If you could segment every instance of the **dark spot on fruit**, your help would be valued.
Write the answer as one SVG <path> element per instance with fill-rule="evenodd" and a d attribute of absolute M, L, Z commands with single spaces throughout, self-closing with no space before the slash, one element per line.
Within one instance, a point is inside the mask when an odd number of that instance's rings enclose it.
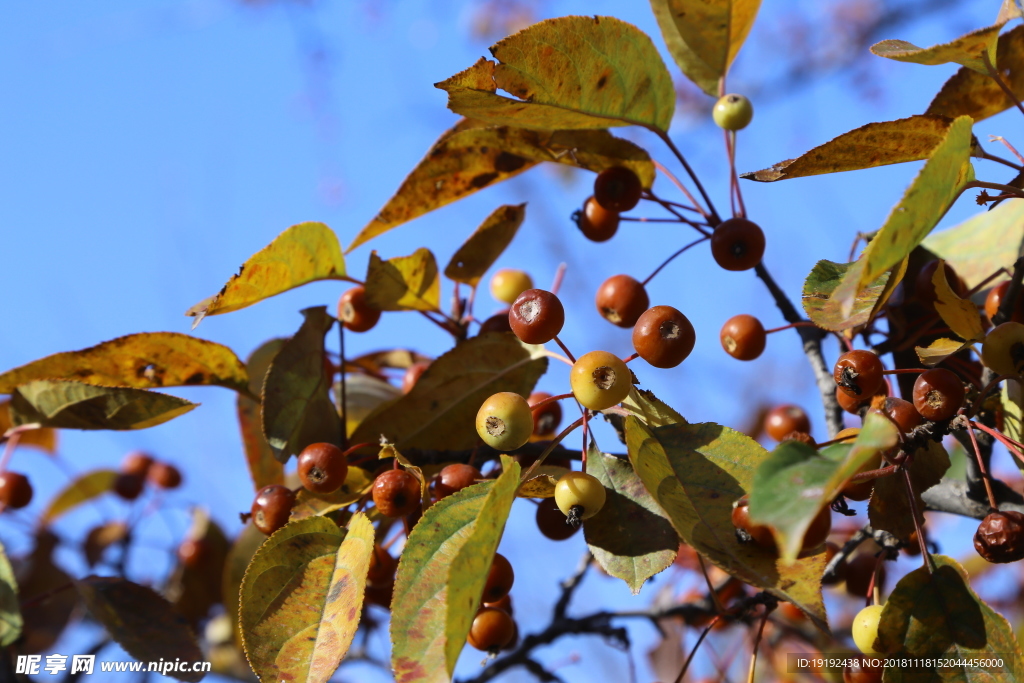
<path fill-rule="evenodd" d="M 498 177 L 499 173 L 483 173 L 474 177 L 469 183 L 470 186 L 476 188 L 483 188 L 489 184 Z"/>

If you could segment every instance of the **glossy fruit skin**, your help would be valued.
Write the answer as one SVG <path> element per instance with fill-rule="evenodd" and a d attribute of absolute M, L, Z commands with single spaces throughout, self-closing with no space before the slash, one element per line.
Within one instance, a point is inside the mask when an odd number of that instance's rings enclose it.
<path fill-rule="evenodd" d="M 528 442 L 533 432 L 533 415 L 526 400 L 518 394 L 511 392 L 499 392 L 486 399 L 478 411 L 476 418 L 476 431 L 486 444 L 500 451 L 514 451 Z"/>
<path fill-rule="evenodd" d="M 154 458 L 148 454 L 140 451 L 135 451 L 126 455 L 121 464 L 120 471 L 129 474 L 134 474 L 145 477 L 154 461 Z"/>
<path fill-rule="evenodd" d="M 558 297 L 549 291 L 538 289 L 527 289 L 516 298 L 509 310 L 508 319 L 509 325 L 517 337 L 526 344 L 543 344 L 552 340 L 561 330 L 564 324 L 565 316 L 564 309 Z"/>
<path fill-rule="evenodd" d="M 381 311 L 370 306 L 366 300 L 365 288 L 361 285 L 346 290 L 339 299 L 337 307 L 337 317 L 346 329 L 358 333 L 365 332 L 373 328 L 380 319 Z"/>
<path fill-rule="evenodd" d="M 466 641 L 473 647 L 482 651 L 495 652 L 506 646 L 515 636 L 515 625 L 510 615 L 502 609 L 484 607 L 478 612 L 473 621 Z"/>
<path fill-rule="evenodd" d="M 531 440 L 539 440 L 553 437 L 556 433 L 562 419 L 562 409 L 559 401 L 552 401 L 539 407 L 534 407 L 538 403 L 552 397 L 548 392 L 533 392 L 528 399 L 533 417 L 534 425 Z"/>
<path fill-rule="evenodd" d="M 554 500 L 560 511 L 572 522 L 573 520 L 582 521 L 594 516 L 601 510 L 606 500 L 606 490 L 604 486 L 596 477 L 582 472 L 570 471 L 561 477 L 556 484 Z"/>
<path fill-rule="evenodd" d="M 734 527 L 739 530 L 745 531 L 753 540 L 760 547 L 774 551 L 777 550 L 773 534 L 770 527 L 766 525 L 753 524 L 749 516 L 749 507 L 746 495 L 733 506 L 731 514 L 731 520 Z"/>
<path fill-rule="evenodd" d="M 179 547 L 177 552 L 180 563 L 187 568 L 195 569 L 200 567 L 207 561 L 210 556 L 210 550 L 209 543 L 204 539 L 201 538 L 197 539 L 187 539 L 183 541 Z"/>
<path fill-rule="evenodd" d="M 0 473 L 0 504 L 7 508 L 18 509 L 26 507 L 31 501 L 33 497 L 33 489 L 27 475 L 7 470 Z"/>
<path fill-rule="evenodd" d="M 603 410 L 616 405 L 626 398 L 632 386 L 632 374 L 622 360 L 609 352 L 601 351 L 592 351 L 580 357 L 574 364 L 570 372 L 570 385 L 575 398 L 586 408 L 593 410 Z"/>
<path fill-rule="evenodd" d="M 408 367 L 404 373 L 401 386 L 401 390 L 403 394 L 408 394 L 413 388 L 430 365 L 430 361 L 417 361 Z"/>
<path fill-rule="evenodd" d="M 507 594 L 501 598 L 493 602 L 484 602 L 483 607 L 500 609 L 513 617 L 514 613 L 511 596 Z"/>
<path fill-rule="evenodd" d="M 984 364 L 999 375 L 1007 375 L 1014 376 L 1020 374 L 1024 367 L 1024 324 L 1013 322 L 1004 322 L 988 332 L 983 343 L 981 356 Z"/>
<path fill-rule="evenodd" d="M 490 290 L 493 297 L 500 302 L 511 304 L 523 292 L 533 288 L 533 282 L 529 275 L 522 270 L 512 269 L 502 269 L 493 274 L 490 284 Z"/>
<path fill-rule="evenodd" d="M 640 317 L 649 307 L 649 298 L 644 285 L 629 275 L 620 274 L 611 277 L 604 281 L 597 291 L 595 298 L 595 303 L 599 313 L 608 321 L 622 328 L 630 328 L 634 326 Z"/>
<path fill-rule="evenodd" d="M 509 320 L 509 310 L 506 309 L 488 318 L 482 322 L 478 331 L 478 336 L 490 332 L 497 332 L 512 333 L 512 329 Z"/>
<path fill-rule="evenodd" d="M 583 210 L 576 212 L 573 216 L 577 226 L 586 238 L 594 242 L 605 242 L 615 235 L 619 226 L 620 220 L 619 212 L 607 210 L 598 203 L 592 195 L 584 202 Z"/>
<path fill-rule="evenodd" d="M 723 348 L 730 356 L 743 361 L 750 361 L 759 357 L 764 351 L 766 344 L 766 336 L 765 329 L 757 317 L 745 314 L 739 314 L 726 321 L 720 332 L 720 341 Z"/>
<path fill-rule="evenodd" d="M 777 441 L 782 441 L 786 435 L 793 431 L 810 433 L 811 427 L 809 418 L 804 410 L 798 406 L 792 405 L 782 405 L 772 408 L 766 415 L 764 421 L 764 427 L 769 436 Z"/>
<path fill-rule="evenodd" d="M 1010 281 L 1004 281 L 991 289 L 988 294 L 985 301 L 984 308 L 986 314 L 990 321 L 994 318 L 1009 288 Z M 1013 322 L 1024 323 L 1024 295 L 1018 295 L 1013 309 L 1010 313 L 1008 320 Z"/>
<path fill-rule="evenodd" d="M 141 494 L 144 488 L 145 481 L 144 477 L 133 474 L 120 473 L 115 480 L 112 488 L 115 494 L 121 498 L 129 501 L 137 499 Z"/>
<path fill-rule="evenodd" d="M 878 604 L 865 607 L 856 615 L 851 626 L 853 640 L 862 653 L 870 655 L 881 654 L 873 647 L 877 634 L 883 606 Z"/>
<path fill-rule="evenodd" d="M 904 434 L 910 433 L 913 429 L 922 424 L 922 418 L 912 403 L 897 397 L 887 397 L 884 401 L 882 411 L 890 417 Z"/>
<path fill-rule="evenodd" d="M 826 540 L 831 531 L 831 510 L 829 506 L 825 506 L 812 521 L 805 533 L 802 543 L 801 552 L 816 548 L 826 542 Z"/>
<path fill-rule="evenodd" d="M 849 595 L 860 598 L 865 598 L 878 560 L 872 553 L 862 552 L 848 559 L 846 578 L 846 590 Z M 884 586 L 887 571 L 884 562 L 880 568 L 879 585 Z"/>
<path fill-rule="evenodd" d="M 613 167 L 601 171 L 595 179 L 593 196 L 596 202 L 607 211 L 624 212 L 635 208 L 641 196 L 643 188 L 641 182 L 635 172 L 625 167 Z"/>
<path fill-rule="evenodd" d="M 724 130 L 735 131 L 743 129 L 751 122 L 753 115 L 753 108 L 748 98 L 738 94 L 726 94 L 715 103 L 712 114 L 715 123 Z"/>
<path fill-rule="evenodd" d="M 566 540 L 577 532 L 580 527 L 568 523 L 565 515 L 559 508 L 554 498 L 547 498 L 542 500 L 537 507 L 536 518 L 537 525 L 542 534 L 549 539 L 556 541 Z"/>
<path fill-rule="evenodd" d="M 981 522 L 974 537 L 974 546 L 979 555 L 991 563 L 1005 563 L 1014 562 L 1024 558 L 1024 515 L 1016 511 L 1007 510 L 989 513 Z"/>
<path fill-rule="evenodd" d="M 495 553 L 482 595 L 482 602 L 491 603 L 498 601 L 507 596 L 514 583 L 514 572 L 509 560 L 499 553 Z"/>
<path fill-rule="evenodd" d="M 838 387 L 836 389 L 836 399 L 842 409 L 847 412 L 854 415 L 860 415 L 861 410 L 866 406 L 871 405 L 873 401 L 883 399 L 888 396 L 889 385 L 883 380 L 881 387 L 874 395 L 863 398 L 852 396 Z"/>
<path fill-rule="evenodd" d="M 392 469 L 384 472 L 377 476 L 372 487 L 372 497 L 379 512 L 386 517 L 401 517 L 412 513 L 419 507 L 421 500 L 420 482 L 415 476 L 405 470 L 399 469 Z"/>
<path fill-rule="evenodd" d="M 833 376 L 840 390 L 852 397 L 859 399 L 863 399 L 876 393 L 884 382 L 883 367 L 879 357 L 873 352 L 861 349 L 857 349 L 842 354 L 835 364 Z"/>
<path fill-rule="evenodd" d="M 919 375 L 915 383 L 913 391 L 913 404 L 918 413 L 926 420 L 937 421 L 946 420 L 954 416 L 963 404 L 966 392 L 963 384 L 957 375 L 949 370 L 942 368 L 933 368 Z"/>
<path fill-rule="evenodd" d="M 755 267 L 761 262 L 765 248 L 765 236 L 760 227 L 751 221 L 741 218 L 733 218 L 723 221 L 713 232 L 711 238 L 711 248 L 714 259 L 719 266 L 728 271 L 744 271 Z"/>
<path fill-rule="evenodd" d="M 440 499 L 472 485 L 483 477 L 476 467 L 466 464 L 457 463 L 445 466 L 438 474 L 434 489 Z"/>
<path fill-rule="evenodd" d="M 304 487 L 311 492 L 325 494 L 335 492 L 344 484 L 348 471 L 348 465 L 346 457 L 341 449 L 333 444 L 324 442 L 310 444 L 305 447 L 298 457 L 298 476 Z"/>
<path fill-rule="evenodd" d="M 270 535 L 282 527 L 288 522 L 291 510 L 295 500 L 295 494 L 288 488 L 282 485 L 275 484 L 264 487 L 258 491 L 251 508 L 252 520 L 257 529 L 266 535 Z"/>
<path fill-rule="evenodd" d="M 947 283 L 954 293 L 961 298 L 967 297 L 968 288 L 966 284 L 949 264 L 937 259 L 933 259 L 926 263 L 920 270 L 915 281 L 915 295 L 919 303 L 928 308 L 934 308 L 936 297 L 934 285 L 932 279 L 940 263 L 944 265 L 944 270 Z"/>
<path fill-rule="evenodd" d="M 671 306 L 659 305 L 649 309 L 640 316 L 633 329 L 632 340 L 634 350 L 651 365 L 658 368 L 669 368 L 676 367 L 688 357 L 694 348 L 696 338 L 694 328 L 686 316 Z"/>
<path fill-rule="evenodd" d="M 779 442 L 788 441 L 798 441 L 817 449 L 817 442 L 811 435 L 805 432 L 797 431 L 792 431 L 785 435 Z"/>
<path fill-rule="evenodd" d="M 873 667 L 869 665 L 869 660 L 851 658 L 851 663 L 846 666 L 843 671 L 843 679 L 844 683 L 881 683 L 884 670 L 883 666 Z"/>
<path fill-rule="evenodd" d="M 167 490 L 178 488 L 182 482 L 182 476 L 180 471 L 173 465 L 169 463 L 157 461 L 152 464 L 148 471 L 146 477 L 149 482 L 160 488 Z"/>

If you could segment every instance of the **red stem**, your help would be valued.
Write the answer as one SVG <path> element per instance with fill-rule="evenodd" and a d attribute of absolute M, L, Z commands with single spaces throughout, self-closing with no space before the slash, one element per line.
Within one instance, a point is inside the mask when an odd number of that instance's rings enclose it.
<path fill-rule="evenodd" d="M 571 352 L 565 344 L 561 341 L 557 335 L 553 339 L 562 350 L 569 359 L 575 364 L 576 360 L 575 356 Z"/>
<path fill-rule="evenodd" d="M 645 286 L 666 266 L 677 257 L 691 248 L 709 239 L 709 237 L 704 236 L 686 245 L 671 255 L 656 268 L 641 284 Z"/>
<path fill-rule="evenodd" d="M 807 321 L 800 321 L 793 323 L 789 324 L 779 327 L 770 329 L 765 331 L 765 335 L 789 329 L 799 327 L 817 327 L 813 322 Z"/>
<path fill-rule="evenodd" d="M 568 265 L 564 262 L 561 262 L 558 267 L 551 286 L 550 292 L 557 295 L 563 280 Z"/>
<path fill-rule="evenodd" d="M 995 498 L 991 485 L 990 478 L 979 448 L 973 429 L 967 429 L 981 475 L 984 483 L 991 508 L 995 510 L 999 508 Z"/>

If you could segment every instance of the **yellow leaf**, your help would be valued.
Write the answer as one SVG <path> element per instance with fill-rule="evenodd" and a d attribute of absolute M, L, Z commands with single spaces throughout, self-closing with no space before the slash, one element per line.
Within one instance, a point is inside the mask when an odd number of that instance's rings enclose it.
<path fill-rule="evenodd" d="M 707 94 L 717 98 L 719 80 L 727 74 L 730 66 L 750 31 L 760 6 L 760 0 L 651 0 L 651 5 L 669 51 L 684 74 Z"/>
<path fill-rule="evenodd" d="M 489 50 L 497 62 L 482 58 L 472 67 L 436 85 L 449 93 L 448 107 L 459 114 L 493 123 L 542 130 L 607 128 L 611 126 L 640 125 L 662 133 L 667 131 L 674 113 L 675 91 L 670 75 L 651 40 L 634 26 L 615 18 L 569 16 L 540 22 L 493 45 Z M 498 88 L 518 99 L 497 95 Z"/>
<path fill-rule="evenodd" d="M 962 115 L 968 115 L 976 122 L 983 120 L 1014 106 L 1013 102 L 990 76 L 963 66 L 957 73 L 948 80 L 932 101 L 925 113 L 955 118 Z M 995 63 L 1017 98 L 1024 97 L 1024 26 L 1018 26 L 999 37 Z"/>
<path fill-rule="evenodd" d="M 436 261 L 433 255 L 428 249 L 421 247 L 410 256 L 393 258 L 386 261 L 382 260 L 375 251 L 371 253 L 365 285 L 366 299 L 368 305 L 383 311 L 411 310 L 430 311 L 439 311 L 440 295 L 440 281 Z"/>
<path fill-rule="evenodd" d="M 931 367 L 936 365 L 970 345 L 970 342 L 966 342 L 945 338 L 941 338 L 934 341 L 926 347 L 914 347 L 919 358 L 924 365 Z"/>
<path fill-rule="evenodd" d="M 217 294 L 186 311 L 186 315 L 195 317 L 193 328 L 206 316 L 226 313 L 239 310 L 281 293 L 314 281 L 329 279 L 342 279 L 346 273 L 344 260 L 336 235 L 324 223 L 308 222 L 292 226 L 283 232 L 266 247 L 249 258 Z"/>
<path fill-rule="evenodd" d="M 102 469 L 88 472 L 78 476 L 53 497 L 39 520 L 42 525 L 48 525 L 70 510 L 111 490 L 119 474 L 116 470 Z"/>
<path fill-rule="evenodd" d="M 936 298 L 935 307 L 941 318 L 952 331 L 966 341 L 978 341 L 984 337 L 980 315 L 975 304 L 970 299 L 961 299 L 951 288 L 946 279 L 944 267 L 937 267 L 932 277 L 932 281 Z"/>
<path fill-rule="evenodd" d="M 481 278 L 505 249 L 514 237 L 525 216 L 525 204 L 515 205 L 506 205 L 498 208 L 484 221 L 452 257 L 444 272 L 445 276 L 453 280 L 476 287 Z"/>
<path fill-rule="evenodd" d="M 555 489 L 558 479 L 548 474 L 542 474 L 532 477 L 523 483 L 517 492 L 517 497 L 530 498 L 553 498 L 555 494 Z"/>
<path fill-rule="evenodd" d="M 1001 397 L 1003 409 L 1003 424 L 1002 431 L 1009 438 L 1020 441 L 1024 438 L 1024 388 L 1018 380 L 1008 379 L 1003 382 Z M 1016 458 L 1012 458 L 1020 469 L 1024 470 L 1024 463 Z"/>
<path fill-rule="evenodd" d="M 938 65 L 952 62 L 960 64 L 981 74 L 988 74 L 984 59 L 985 54 L 993 65 L 996 63 L 996 45 L 1003 23 L 976 30 L 948 43 L 922 48 L 903 40 L 885 40 L 875 44 L 869 49 L 876 55 L 898 61 L 929 65 Z"/>
<path fill-rule="evenodd" d="M 283 483 L 284 477 L 282 464 L 274 457 L 274 453 L 263 434 L 261 415 L 261 402 L 242 394 L 237 397 L 236 408 L 247 464 L 256 491 L 268 485 Z M 274 358 L 287 341 L 286 339 L 272 339 L 258 347 L 249 357 L 246 363 L 246 368 L 249 375 L 249 391 L 251 396 L 260 396 L 267 373 Z"/>

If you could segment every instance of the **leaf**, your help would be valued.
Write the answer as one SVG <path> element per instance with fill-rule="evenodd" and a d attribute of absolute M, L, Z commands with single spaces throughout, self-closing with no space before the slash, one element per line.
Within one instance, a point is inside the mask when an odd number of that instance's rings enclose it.
<path fill-rule="evenodd" d="M 415 363 L 423 361 L 428 362 L 433 359 L 410 349 L 397 348 L 367 353 L 354 358 L 346 358 L 346 372 L 365 372 L 376 377 L 384 377 L 384 369 L 407 369 Z"/>
<path fill-rule="evenodd" d="M 724 77 L 751 29 L 760 5 L 760 0 L 651 0 L 651 5 L 669 51 L 684 74 L 707 94 L 712 97 L 718 97 L 719 80 Z"/>
<path fill-rule="evenodd" d="M 640 125 L 662 133 L 667 132 L 675 109 L 675 91 L 670 75 L 651 40 L 636 27 L 615 18 L 570 16 L 542 21 L 500 41 L 489 49 L 497 62 L 482 58 L 472 67 L 434 86 L 449 93 L 448 107 L 459 114 L 492 123 L 542 130 L 607 128 L 611 126 Z M 515 99 L 496 94 L 499 89 L 509 92 Z"/>
<path fill-rule="evenodd" d="M 217 385 L 244 392 L 248 383 L 245 367 L 228 347 L 180 333 L 161 332 L 134 334 L 120 337 L 80 351 L 58 353 L 0 374 L 0 393 L 11 393 L 17 386 L 39 379 L 67 379 L 95 385 L 146 388 L 174 386 Z"/>
<path fill-rule="evenodd" d="M 587 460 L 587 473 L 597 478 L 606 488 L 607 499 L 601 510 L 584 524 L 585 539 L 596 560 L 607 573 L 625 581 L 634 595 L 638 594 L 644 583 L 651 577 L 672 565 L 680 544 L 678 535 L 663 511 L 648 492 L 628 461 L 604 454 L 591 446 Z"/>
<path fill-rule="evenodd" d="M 258 490 L 268 485 L 284 483 L 283 465 L 276 458 L 262 431 L 261 403 L 243 394 L 238 394 L 236 408 L 247 464 L 254 486 L 254 490 Z M 246 368 L 249 375 L 249 393 L 253 396 L 260 396 L 267 373 L 273 360 L 282 347 L 287 343 L 287 339 L 273 339 L 264 343 L 253 352 L 246 361 Z"/>
<path fill-rule="evenodd" d="M 427 681 L 448 682 L 479 605 L 489 569 L 513 501 L 520 474 L 520 466 L 503 455 L 503 472 L 496 480 L 475 484 L 443 499 L 429 508 L 409 535 L 399 563 L 393 598 L 390 628 L 392 647 L 392 666 L 397 683 Z"/>
<path fill-rule="evenodd" d="M 369 415 L 384 403 L 395 399 L 402 395 L 401 391 L 386 381 L 365 375 L 351 375 L 346 375 L 346 394 L 345 399 L 347 423 L 346 428 L 348 433 L 352 434 L 356 427 Z M 340 404 L 340 382 L 336 382 L 335 387 L 335 394 Z"/>
<path fill-rule="evenodd" d="M 358 625 L 374 538 L 372 526 L 364 514 L 357 512 L 352 518 L 347 532 L 326 518 L 314 517 L 290 523 L 272 535 L 255 554 L 242 581 L 240 623 L 247 660 L 262 681 L 286 680 L 313 683 L 323 683 L 331 678 L 348 650 Z"/>
<path fill-rule="evenodd" d="M 322 442 L 336 443 L 342 438 L 342 426 L 337 410 L 330 399 L 328 381 L 324 367 L 324 337 L 336 321 L 326 313 L 326 308 L 321 306 L 303 309 L 304 322 L 295 335 L 282 346 L 271 363 L 263 387 L 262 423 L 264 434 L 278 461 L 283 463 L 311 443 Z"/>
<path fill-rule="evenodd" d="M 947 81 L 930 104 L 925 113 L 955 118 L 962 115 L 970 116 L 976 123 L 1014 106 L 1013 101 L 1007 97 L 997 83 L 986 74 L 964 67 Z M 1018 26 L 999 37 L 997 47 L 995 64 L 1012 92 L 1019 98 L 1024 97 L 1024 26 Z"/>
<path fill-rule="evenodd" d="M 633 386 L 625 400 L 621 404 L 622 408 L 639 419 L 650 427 L 658 427 L 673 424 L 687 424 L 686 419 L 669 406 L 658 399 L 653 392 Z"/>
<path fill-rule="evenodd" d="M 61 636 L 79 604 L 77 592 L 66 589 L 73 579 L 54 563 L 52 555 L 58 544 L 58 539 L 47 527 L 38 527 L 35 533 L 35 546 L 26 562 L 18 565 L 17 576 L 21 598 L 27 600 L 43 595 L 51 595 L 49 599 L 39 602 L 23 614 L 22 638 L 19 644 L 19 650 L 29 653 L 52 652 L 52 648 Z"/>
<path fill-rule="evenodd" d="M 501 206 L 493 212 L 455 253 L 446 267 L 444 273 L 446 277 L 475 288 L 482 277 L 512 241 L 525 216 L 525 204 Z"/>
<path fill-rule="evenodd" d="M 1001 391 L 1001 401 L 1003 409 L 1003 424 L 1001 430 L 1005 436 L 1020 442 L 1024 436 L 1024 389 L 1019 381 L 1012 379 L 1005 379 Z M 1018 467 L 1024 470 L 1024 464 L 1018 458 L 1012 458 Z"/>
<path fill-rule="evenodd" d="M 371 253 L 365 285 L 366 301 L 369 306 L 384 311 L 414 310 L 427 311 L 438 311 L 440 302 L 440 281 L 436 262 L 432 253 L 428 249 L 420 247 L 411 256 L 391 258 L 386 261 L 381 260 L 375 251 Z"/>
<path fill-rule="evenodd" d="M 174 396 L 138 389 L 95 386 L 67 380 L 36 380 L 18 387 L 13 394 L 11 404 L 12 421 L 15 426 L 37 423 L 45 427 L 91 430 L 96 429 L 123 430 L 143 429 L 161 424 L 190 411 L 198 405 Z"/>
<path fill-rule="evenodd" d="M 982 212 L 954 227 L 929 235 L 922 244 L 927 249 L 948 263 L 970 288 L 976 287 L 993 273 L 1001 268 L 1011 271 L 1020 251 L 1021 241 L 1024 235 L 1024 201 L 1013 199 L 1004 202 L 990 211 Z"/>
<path fill-rule="evenodd" d="M 210 518 L 208 512 L 201 508 L 194 508 L 192 525 L 184 540 L 197 541 L 203 544 L 204 550 L 197 564 L 192 566 L 179 563 L 169 579 L 165 595 L 178 613 L 194 625 L 206 618 L 211 608 L 222 602 L 222 578 L 230 543 L 220 526 Z"/>
<path fill-rule="evenodd" d="M 738 541 L 731 521 L 732 503 L 751 490 L 755 468 L 767 457 L 766 451 L 749 437 L 717 424 L 707 423 L 648 428 L 633 416 L 626 420 L 626 439 L 631 463 L 644 485 L 668 516 L 681 539 L 728 573 L 783 600 L 791 602 L 807 613 L 818 628 L 828 632 L 820 580 L 825 564 L 824 550 L 787 565 L 770 551 Z"/>
<path fill-rule="evenodd" d="M 268 536 L 257 530 L 250 520 L 242 529 L 235 538 L 227 554 L 222 578 L 222 594 L 225 610 L 233 629 L 235 643 L 240 651 L 244 650 L 239 630 L 239 600 L 240 588 L 246 571 L 253 557 L 266 540 Z"/>
<path fill-rule="evenodd" d="M 969 299 L 961 299 L 952 289 L 947 281 L 945 273 L 946 267 L 937 267 L 932 277 L 932 282 L 936 298 L 935 307 L 941 318 L 950 329 L 961 338 L 968 341 L 978 341 L 984 338 L 981 318 L 976 305 Z"/>
<path fill-rule="evenodd" d="M 10 645 L 20 637 L 23 626 L 23 622 L 18 595 L 18 587 L 11 564 L 6 553 L 4 546 L 0 543 L 0 646 L 5 648 Z"/>
<path fill-rule="evenodd" d="M 809 445 L 796 441 L 785 441 L 778 445 L 758 467 L 754 475 L 749 505 L 750 517 L 754 522 L 771 525 L 774 530 L 782 562 L 794 561 L 799 554 L 804 535 L 819 512 L 828 507 L 849 479 L 878 452 L 891 449 L 898 443 L 898 430 L 891 421 L 877 413 L 869 413 L 853 445 L 839 444 L 829 447 L 820 453 Z"/>
<path fill-rule="evenodd" d="M 937 365 L 965 348 L 969 347 L 971 343 L 945 338 L 941 338 L 932 342 L 926 347 L 915 346 L 915 350 L 922 364 L 931 367 Z"/>
<path fill-rule="evenodd" d="M 901 474 L 876 479 L 868 510 L 869 520 L 873 528 L 887 531 L 906 542 L 915 528 L 907 493 L 905 479 Z M 918 513 L 918 523 L 925 524 L 923 513 L 925 506 L 920 494 L 939 482 L 950 466 L 949 456 L 941 444 L 930 441 L 927 447 L 916 450 L 908 468 Z"/>
<path fill-rule="evenodd" d="M 979 683 L 983 681 L 1018 681 L 1015 671 L 1021 656 L 1020 647 L 1007 620 L 982 601 L 971 588 L 967 574 L 954 559 L 941 555 L 932 555 L 934 569 L 932 574 L 924 566 L 913 570 L 900 580 L 886 602 L 881 617 L 876 643 L 880 644 L 883 652 L 923 658 L 917 666 L 901 668 L 891 667 L 886 669 L 886 680 L 901 683 L 931 682 L 940 680 Z M 927 665 L 932 658 L 954 658 L 1003 659 L 1007 667 L 934 668 Z"/>
<path fill-rule="evenodd" d="M 176 613 L 165 599 L 151 589 L 120 578 L 112 577 L 89 576 L 74 582 L 78 592 L 92 616 L 104 626 L 112 638 L 134 659 L 141 662 L 164 660 L 203 661 L 204 657 L 197 644 L 195 636 L 184 618 Z M 182 681 L 196 682 L 202 679 L 206 673 L 191 671 L 189 666 L 180 671 L 173 671 L 168 674 Z"/>
<path fill-rule="evenodd" d="M 984 59 L 985 54 L 992 65 L 996 64 L 996 46 L 1002 24 L 998 24 L 973 31 L 950 42 L 923 49 L 904 40 L 884 40 L 870 47 L 870 51 L 875 55 L 898 61 L 929 65 L 938 65 L 954 62 L 981 74 L 988 75 Z"/>
<path fill-rule="evenodd" d="M 654 179 L 654 166 L 647 152 L 633 143 L 614 136 L 605 130 L 584 130 L 536 131 L 510 126 L 489 126 L 486 122 L 463 119 L 440 137 L 373 220 L 363 228 L 349 247 L 348 251 L 410 220 L 528 170 L 541 161 L 550 161 L 598 172 L 614 166 L 624 166 L 636 172 L 644 188 L 650 188 Z"/>
<path fill-rule="evenodd" d="M 346 273 L 344 260 L 336 235 L 323 223 L 307 222 L 291 226 L 277 237 L 267 246 L 249 258 L 216 295 L 197 304 L 187 311 L 185 315 L 194 317 L 193 330 L 206 315 L 217 315 L 242 309 L 276 295 L 314 281 L 343 279 Z"/>
<path fill-rule="evenodd" d="M 304 488 L 299 489 L 292 510 L 290 520 L 295 520 L 316 515 L 324 515 L 346 507 L 357 501 L 372 488 L 374 477 L 366 470 L 356 466 L 350 466 L 345 481 L 337 491 L 329 494 L 314 494 Z"/>
<path fill-rule="evenodd" d="M 945 139 L 935 150 L 878 233 L 874 237 L 859 259 L 848 270 L 832 296 L 840 302 L 844 315 L 852 310 L 856 293 L 898 264 L 923 240 L 954 202 L 964 184 L 973 179 L 973 168 L 970 163 L 971 129 L 972 121 L 967 117 L 959 117 L 952 123 Z"/>
<path fill-rule="evenodd" d="M 522 484 L 518 490 L 516 496 L 526 498 L 553 498 L 555 495 L 555 489 L 558 478 L 550 474 L 544 473 L 538 473 L 541 468 L 538 468 L 533 476 Z"/>
<path fill-rule="evenodd" d="M 433 362 L 408 394 L 382 406 L 360 423 L 350 438 L 350 443 L 377 442 L 382 434 L 399 450 L 418 449 L 458 450 L 474 448 L 478 441 L 475 428 L 476 415 L 483 401 L 494 393 L 511 391 L 527 397 L 537 381 L 547 368 L 547 360 L 542 347 L 521 344 L 514 336 L 495 334 L 475 337 L 462 342 Z"/>
<path fill-rule="evenodd" d="M 887 283 L 893 274 L 887 271 L 858 292 L 855 297 L 853 306 L 847 315 L 843 314 L 841 302 L 835 299 L 834 295 L 845 275 L 854 264 L 842 264 L 824 260 L 817 262 L 803 284 L 802 305 L 810 320 L 820 328 L 837 332 L 866 324 L 884 301 L 883 296 L 887 297 L 892 292 Z"/>
<path fill-rule="evenodd" d="M 917 115 L 893 121 L 871 123 L 843 134 L 826 143 L 815 148 L 794 159 L 780 162 L 766 169 L 741 174 L 742 178 L 763 182 L 771 182 L 787 179 L 870 168 L 925 159 L 942 143 L 952 122 L 950 118 L 932 115 Z"/>
<path fill-rule="evenodd" d="M 101 524 L 91 529 L 87 535 L 83 547 L 83 553 L 90 569 L 101 561 L 106 550 L 111 546 L 124 540 L 128 535 L 129 529 L 126 523 L 122 521 L 115 521 Z"/>
<path fill-rule="evenodd" d="M 49 428 L 40 428 L 21 432 L 18 444 L 20 446 L 30 446 L 38 448 L 51 455 L 56 454 L 57 444 L 57 431 Z M 13 427 L 10 412 L 10 399 L 0 400 L 0 436 Z"/>
<path fill-rule="evenodd" d="M 114 483 L 119 475 L 119 471 L 108 469 L 99 469 L 80 475 L 73 480 L 51 499 L 49 504 L 39 520 L 41 524 L 48 525 L 64 514 L 78 506 L 112 490 Z"/>

